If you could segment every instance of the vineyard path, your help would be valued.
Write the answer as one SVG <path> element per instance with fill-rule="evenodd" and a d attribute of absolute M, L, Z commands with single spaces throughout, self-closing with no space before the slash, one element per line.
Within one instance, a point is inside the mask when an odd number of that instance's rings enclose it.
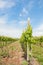
<path fill-rule="evenodd" d="M 12 63 L 16 65 L 21 65 L 22 61 L 26 59 L 23 58 L 24 53 L 20 43 L 21 42 L 17 41 L 12 43 L 8 46 L 8 48 L 13 47 L 17 48 L 14 50 L 16 51 L 13 51 L 9 50 L 10 56 L 14 55 L 13 56 L 12 58 L 5 58 L 2 60 L 8 64 L 5 65 L 8 65 Z M 30 62 L 31 64 L 32 65 L 39 65 L 39 62 L 33 57 Z"/>

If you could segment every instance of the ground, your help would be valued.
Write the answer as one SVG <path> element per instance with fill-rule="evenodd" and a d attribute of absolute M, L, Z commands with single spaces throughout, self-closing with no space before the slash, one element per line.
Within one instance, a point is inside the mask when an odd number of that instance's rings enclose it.
<path fill-rule="evenodd" d="M 20 41 L 17 41 L 10 44 L 10 45 L 5 48 L 9 51 L 9 57 L 2 58 L 0 62 L 0 65 L 28 65 L 30 63 L 26 61 L 23 56 L 24 54 L 23 50 L 19 42 Z M 33 57 L 32 57 L 30 62 L 31 64 L 32 65 L 39 65 L 39 63 L 37 59 Z"/>

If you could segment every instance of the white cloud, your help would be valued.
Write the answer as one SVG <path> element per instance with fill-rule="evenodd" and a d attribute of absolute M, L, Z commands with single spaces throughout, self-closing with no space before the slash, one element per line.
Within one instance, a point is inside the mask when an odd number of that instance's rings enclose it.
<path fill-rule="evenodd" d="M 32 9 L 34 5 L 34 1 L 30 0 L 28 4 L 24 7 L 23 8 L 19 16 L 23 16 L 28 15 L 31 10 Z"/>
<path fill-rule="evenodd" d="M 16 20 L 12 20 L 10 24 L 10 21 L 9 23 L 8 23 L 7 18 L 7 15 L 3 15 L 5 16 L 0 17 L 0 35 L 8 36 L 13 37 L 20 37 L 22 33 L 22 32 L 24 29 L 25 28 L 24 25 L 27 24 L 27 21 L 23 21 L 25 20 L 22 21 L 18 21 L 20 22 L 18 24 L 22 27 L 20 28 L 21 27 L 16 27 L 17 21 Z M 8 26 L 7 23 L 9 24 Z M 24 28 L 23 29 L 23 27 L 24 27 Z"/>
<path fill-rule="evenodd" d="M 20 12 L 20 16 L 24 16 L 28 14 L 28 12 L 26 8 L 23 8 L 21 14 Z"/>
<path fill-rule="evenodd" d="M 4 27 L 5 23 L 4 25 L 0 27 L 0 35 L 8 36 L 12 37 L 16 37 L 16 38 L 21 36 L 21 35 L 23 31 L 23 29 L 15 28 L 16 27 L 13 28 L 9 26 L 5 27 L 7 26 Z M 43 25 L 42 23 L 39 27 L 33 30 L 33 36 L 38 36 L 43 35 Z M 22 23 L 22 22 L 21 21 L 21 23 Z"/>
<path fill-rule="evenodd" d="M 22 16 L 21 12 L 19 16 L 21 17 Z"/>
<path fill-rule="evenodd" d="M 40 24 L 37 28 L 33 30 L 33 36 L 39 36 L 43 35 L 43 24 Z"/>
<path fill-rule="evenodd" d="M 0 9 L 2 9 L 2 10 L 6 8 L 11 8 L 9 7 L 15 6 L 15 2 L 14 2 L 10 0 L 5 1 L 7 0 L 0 0 Z"/>
<path fill-rule="evenodd" d="M 8 28 L 1 28 L 0 31 L 0 35 L 2 35 L 12 37 L 16 37 L 17 38 L 21 36 L 22 32 L 22 30 L 15 28 L 14 29 Z"/>
<path fill-rule="evenodd" d="M 20 26 L 21 25 L 23 25 L 27 24 L 27 21 L 19 21 Z"/>
<path fill-rule="evenodd" d="M 6 15 L 2 16 L 0 18 L 0 35 L 8 36 L 13 37 L 20 37 L 22 33 L 22 29 L 18 28 L 15 27 L 16 22 L 17 23 L 14 19 L 12 22 L 13 23 L 9 23 L 8 22 L 7 19 L 8 21 L 8 16 Z M 10 25 L 7 25 L 7 23 L 8 23 Z M 13 25 L 14 23 L 14 27 Z"/>
<path fill-rule="evenodd" d="M 27 14 L 29 12 L 25 9 L 27 8 L 23 8 L 22 12 Z"/>
<path fill-rule="evenodd" d="M 30 17 L 28 17 L 28 21 L 30 21 Z"/>

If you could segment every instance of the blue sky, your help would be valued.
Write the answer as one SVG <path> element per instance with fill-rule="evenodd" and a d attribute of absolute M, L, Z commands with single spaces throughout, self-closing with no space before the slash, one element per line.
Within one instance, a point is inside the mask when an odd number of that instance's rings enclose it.
<path fill-rule="evenodd" d="M 33 29 L 33 36 L 38 36 L 43 35 L 43 0 L 0 0 L 0 35 L 8 36 L 13 37 L 20 37 L 23 31 L 27 25 L 28 19 L 29 17 L 31 25 Z"/>

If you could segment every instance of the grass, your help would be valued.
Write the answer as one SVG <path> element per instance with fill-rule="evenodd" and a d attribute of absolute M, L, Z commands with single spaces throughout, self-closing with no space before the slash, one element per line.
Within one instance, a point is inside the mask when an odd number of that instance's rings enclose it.
<path fill-rule="evenodd" d="M 22 61 L 22 65 L 28 65 L 27 61 L 23 60 L 25 61 Z"/>
<path fill-rule="evenodd" d="M 35 45 L 32 45 L 32 53 L 35 58 L 37 58 L 40 64 L 41 65 L 43 65 L 43 47 Z"/>

